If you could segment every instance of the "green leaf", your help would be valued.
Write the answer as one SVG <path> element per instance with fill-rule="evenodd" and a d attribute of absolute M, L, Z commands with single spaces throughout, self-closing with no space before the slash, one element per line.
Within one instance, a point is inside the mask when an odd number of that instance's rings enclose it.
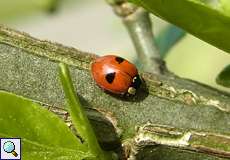
<path fill-rule="evenodd" d="M 18 137 L 22 138 L 23 144 L 22 146 L 24 155 L 22 156 L 28 157 L 32 156 L 28 150 L 33 149 L 37 152 L 33 155 L 39 154 L 41 158 L 42 155 L 52 158 L 51 154 L 52 155 L 61 155 L 61 153 L 67 157 L 71 158 L 73 156 L 72 153 L 76 154 L 81 153 L 79 156 L 81 156 L 83 151 L 88 156 L 87 150 L 81 143 L 79 139 L 74 136 L 64 122 L 55 115 L 36 103 L 22 97 L 9 93 L 0 90 L 0 113 L 2 113 L 0 117 L 0 134 L 3 137 Z M 43 154 L 47 148 L 48 152 Z M 33 159 L 32 157 L 27 159 Z M 60 154 L 56 153 L 59 152 Z"/>
<path fill-rule="evenodd" d="M 230 0 L 220 0 L 221 6 L 223 10 L 223 12 L 229 16 L 230 16 Z"/>
<path fill-rule="evenodd" d="M 88 153 L 76 150 L 58 147 L 50 147 L 33 142 L 25 139 L 22 139 L 22 159 L 25 160 L 39 160 L 43 159 L 50 160 L 81 160 L 87 158 L 93 158 L 91 157 L 93 156 Z M 0 134 L 0 137 L 11 137 L 1 134 Z"/>
<path fill-rule="evenodd" d="M 0 133 L 8 135 L 14 137 L 19 137 L 42 144 L 50 146 L 61 146 L 66 148 L 75 149 L 80 147 L 81 145 L 80 141 L 72 134 L 70 130 L 62 120 L 57 117 L 57 116 L 41 106 L 26 99 L 4 91 L 0 91 L 0 113 L 5 113 L 1 114 L 0 121 Z"/>
<path fill-rule="evenodd" d="M 1 23 L 4 22 L 15 19 L 20 17 L 24 18 L 32 15 L 39 12 L 49 10 L 52 4 L 56 0 L 15 0 L 1 0 L 0 3 L 0 15 Z"/>
<path fill-rule="evenodd" d="M 221 85 L 226 87 L 230 88 L 230 64 L 224 68 L 219 74 L 217 77 L 216 82 Z"/>
<path fill-rule="evenodd" d="M 35 143 L 24 140 L 23 141 L 22 145 L 23 147 L 22 154 L 23 158 L 22 156 L 23 159 L 38 160 L 44 159 L 49 160 L 80 160 L 91 157 L 93 156 L 88 153 L 79 151 L 79 150 L 68 149 L 59 147 L 48 147 L 43 145 L 35 144 Z"/>
<path fill-rule="evenodd" d="M 86 144 L 89 150 L 89 152 L 93 154 L 97 159 L 104 160 L 109 160 L 111 159 L 110 155 L 103 152 L 101 148 L 100 147 L 93 129 L 89 121 L 77 95 L 75 93 L 72 81 L 70 75 L 68 67 L 64 63 L 60 63 L 59 65 L 59 69 L 60 77 L 65 94 L 66 99 L 72 121 L 80 136 L 82 137 Z"/>
<path fill-rule="evenodd" d="M 225 14 L 221 8 L 218 8 L 218 5 L 215 7 L 207 3 L 205 3 L 200 0 L 128 0 L 135 3 L 143 7 L 152 13 L 176 25 L 197 37 L 225 51 L 230 53 L 230 47 L 229 43 L 230 37 L 230 17 L 226 14 Z"/>

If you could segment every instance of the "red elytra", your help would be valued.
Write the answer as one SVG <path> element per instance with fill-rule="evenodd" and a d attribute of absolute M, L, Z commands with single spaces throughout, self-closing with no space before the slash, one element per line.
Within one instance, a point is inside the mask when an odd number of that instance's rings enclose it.
<path fill-rule="evenodd" d="M 133 64 L 126 60 L 120 57 L 112 55 L 105 55 L 107 56 L 100 57 L 96 59 L 95 60 L 92 64 L 91 67 L 92 76 L 93 78 L 99 86 L 103 89 L 111 92 L 117 94 L 123 94 L 128 93 L 133 95 L 136 93 L 136 89 L 138 89 L 141 83 L 141 81 L 139 77 L 137 69 L 134 64 Z"/>

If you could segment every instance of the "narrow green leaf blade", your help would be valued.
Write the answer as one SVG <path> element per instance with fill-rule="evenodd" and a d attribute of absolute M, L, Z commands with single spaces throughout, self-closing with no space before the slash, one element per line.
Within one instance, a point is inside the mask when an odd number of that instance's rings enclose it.
<path fill-rule="evenodd" d="M 93 154 L 97 159 L 104 160 L 109 160 L 111 159 L 111 155 L 109 153 L 103 152 L 101 148 L 100 147 L 93 129 L 89 121 L 77 95 L 76 95 L 67 65 L 63 63 L 59 63 L 59 70 L 61 82 L 65 93 L 65 96 L 70 113 L 71 118 L 75 127 L 80 135 L 83 139 L 89 150 L 89 152 Z"/>
<path fill-rule="evenodd" d="M 230 88 L 230 64 L 224 68 L 219 74 L 217 77 L 216 82 L 221 85 L 226 87 Z"/>
<path fill-rule="evenodd" d="M 12 137 L 19 137 L 39 144 L 48 146 L 53 147 L 60 147 L 70 149 L 81 150 L 87 150 L 82 147 L 83 146 L 77 138 L 72 134 L 70 130 L 61 119 L 60 119 L 54 114 L 43 108 L 39 105 L 29 100 L 13 94 L 2 91 L 0 91 L 0 114 L 1 112 L 0 121 L 0 134 L 8 135 Z"/>
<path fill-rule="evenodd" d="M 230 53 L 230 47 L 229 43 L 230 37 L 230 16 L 224 13 L 222 9 L 215 8 L 211 5 L 205 3 L 200 0 L 143 0 L 130 0 L 128 1 L 133 2 L 140 6 L 144 7 L 146 9 L 150 12 L 168 21 L 169 22 L 174 24 L 187 31 L 197 37 L 225 51 Z"/>

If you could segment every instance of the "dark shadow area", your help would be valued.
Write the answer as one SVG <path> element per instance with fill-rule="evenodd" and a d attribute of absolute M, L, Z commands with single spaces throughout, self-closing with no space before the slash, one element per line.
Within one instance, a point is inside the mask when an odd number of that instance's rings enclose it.
<path fill-rule="evenodd" d="M 172 147 L 161 145 L 148 145 L 150 146 L 146 146 L 140 150 L 139 150 L 137 155 L 136 160 L 218 160 L 223 159 L 221 158 L 214 156 L 216 155 L 211 155 L 195 151 L 187 150 L 182 148 L 180 149 L 176 147 Z"/>
<path fill-rule="evenodd" d="M 121 150 L 121 143 L 120 138 L 116 131 L 116 129 L 109 119 L 107 118 L 101 113 L 94 109 L 93 108 L 82 96 L 79 96 L 81 103 L 86 109 L 86 112 L 90 121 L 92 125 L 99 142 L 101 146 L 104 150 Z"/>
<path fill-rule="evenodd" d="M 108 91 L 104 90 L 104 92 L 112 96 L 113 97 L 114 97 L 123 101 L 135 102 L 139 102 L 144 100 L 149 94 L 149 92 L 145 82 L 143 78 L 142 77 L 142 82 L 140 88 L 138 89 L 137 90 L 135 95 L 131 95 L 127 93 L 125 94 L 115 94 Z"/>

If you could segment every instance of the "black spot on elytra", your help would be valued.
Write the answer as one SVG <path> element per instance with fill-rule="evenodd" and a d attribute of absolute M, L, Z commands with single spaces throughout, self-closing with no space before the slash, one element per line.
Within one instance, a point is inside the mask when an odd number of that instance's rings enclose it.
<path fill-rule="evenodd" d="M 106 77 L 107 82 L 111 84 L 113 81 L 115 77 L 115 74 L 117 73 L 114 72 L 106 74 L 105 79 Z"/>
<path fill-rule="evenodd" d="M 120 57 L 116 57 L 115 59 L 119 64 L 123 62 L 124 60 L 124 59 Z"/>

